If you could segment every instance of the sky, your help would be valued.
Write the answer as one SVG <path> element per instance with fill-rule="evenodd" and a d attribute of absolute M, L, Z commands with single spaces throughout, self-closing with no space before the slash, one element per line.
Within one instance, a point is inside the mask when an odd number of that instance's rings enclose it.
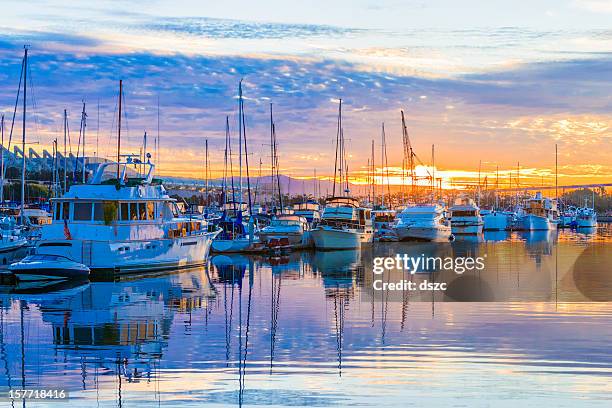
<path fill-rule="evenodd" d="M 225 117 L 229 115 L 233 141 L 237 145 L 237 83 L 243 78 L 250 166 L 256 174 L 261 159 L 264 173 L 269 166 L 269 108 L 273 102 L 281 172 L 296 177 L 333 174 L 338 99 L 343 98 L 343 118 L 351 179 L 357 183 L 365 178 L 371 143 L 375 139 L 376 165 L 381 166 L 381 126 L 385 124 L 388 162 L 394 182 L 401 182 L 402 143 L 400 110 L 404 110 L 412 145 L 423 166 L 431 165 L 431 145 L 435 145 L 436 173 L 449 181 L 474 181 L 478 176 L 495 178 L 498 167 L 503 184 L 518 167 L 522 184 L 554 184 L 555 144 L 559 147 L 559 184 L 611 182 L 612 166 L 612 1 L 594 0 L 537 1 L 514 4 L 502 1 L 327 1 L 293 2 L 264 0 L 259 2 L 159 1 L 120 1 L 74 2 L 40 1 L 6 1 L 0 26 L 0 109 L 11 121 L 24 43 L 30 46 L 29 140 L 37 150 L 50 146 L 54 138 L 62 139 L 62 110 L 68 109 L 72 149 L 76 151 L 81 107 L 84 100 L 88 114 L 87 153 L 110 157 L 115 155 L 118 80 L 124 80 L 126 118 L 122 132 L 123 153 L 138 152 L 146 130 L 150 140 L 157 135 L 158 101 L 160 109 L 160 150 L 155 160 L 162 175 L 204 177 L 204 140 L 208 137 L 213 177 L 222 175 Z"/>

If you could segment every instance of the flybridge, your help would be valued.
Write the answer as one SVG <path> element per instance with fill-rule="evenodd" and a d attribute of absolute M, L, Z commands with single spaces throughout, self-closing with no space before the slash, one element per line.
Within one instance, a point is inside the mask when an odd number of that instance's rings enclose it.
<path fill-rule="evenodd" d="M 130 155 L 125 162 L 109 162 L 100 164 L 90 183 L 91 184 L 109 184 L 109 182 L 116 181 L 121 186 L 130 185 L 130 181 L 134 181 L 128 177 L 128 170 L 129 166 L 134 166 L 134 169 L 140 174 L 145 176 L 141 178 L 138 178 L 139 184 L 148 185 L 152 184 L 155 165 L 149 160 L 146 163 L 137 158 L 132 158 Z M 119 178 L 106 178 L 110 174 L 120 174 Z M 111 172 L 107 171 L 110 167 L 116 168 L 118 165 L 120 170 Z M 148 154 L 148 160 L 150 157 Z"/>

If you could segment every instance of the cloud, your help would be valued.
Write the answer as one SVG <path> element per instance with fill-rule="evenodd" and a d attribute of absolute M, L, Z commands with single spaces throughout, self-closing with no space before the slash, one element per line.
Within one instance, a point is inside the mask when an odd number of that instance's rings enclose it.
<path fill-rule="evenodd" d="M 593 12 L 598 13 L 612 13 L 612 1 L 608 0 L 575 0 L 574 3 L 577 7 Z"/>

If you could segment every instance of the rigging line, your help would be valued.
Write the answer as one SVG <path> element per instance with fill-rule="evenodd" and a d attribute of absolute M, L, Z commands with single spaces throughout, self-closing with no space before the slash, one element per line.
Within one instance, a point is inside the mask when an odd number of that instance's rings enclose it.
<path fill-rule="evenodd" d="M 252 216 L 252 201 L 250 183 L 249 171 L 248 154 L 247 146 L 246 127 L 246 121 L 244 113 L 244 100 L 241 100 L 242 108 L 242 127 L 244 139 L 245 163 L 246 167 L 247 189 L 248 198 L 249 212 L 250 216 Z"/>

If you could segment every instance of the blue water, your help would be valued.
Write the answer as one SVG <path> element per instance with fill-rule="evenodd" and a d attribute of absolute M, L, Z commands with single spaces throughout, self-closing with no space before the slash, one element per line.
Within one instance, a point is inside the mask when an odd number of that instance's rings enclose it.
<path fill-rule="evenodd" d="M 554 237 L 513 234 L 502 240 L 458 241 L 444 248 L 410 243 L 379 244 L 365 250 L 322 253 L 300 252 L 281 257 L 213 256 L 209 268 L 115 282 L 99 282 L 73 287 L 53 287 L 42 290 L 23 287 L 4 289 L 1 299 L 0 387 L 16 389 L 42 387 L 67 388 L 71 398 L 65 403 L 26 402 L 25 406 L 136 406 L 354 406 L 568 406 L 612 406 L 612 298 L 612 279 L 607 259 L 612 256 L 609 227 L 588 235 L 564 230 Z M 478 275 L 462 276 L 478 288 L 472 302 L 456 302 L 450 296 L 425 292 L 399 298 L 371 295 L 369 257 L 401 251 L 447 251 L 487 255 L 487 269 Z M 493 301 L 476 301 L 485 284 L 493 294 Z M 416 274 L 413 279 L 433 278 L 431 274 Z M 460 278 L 438 275 L 437 280 Z"/>

